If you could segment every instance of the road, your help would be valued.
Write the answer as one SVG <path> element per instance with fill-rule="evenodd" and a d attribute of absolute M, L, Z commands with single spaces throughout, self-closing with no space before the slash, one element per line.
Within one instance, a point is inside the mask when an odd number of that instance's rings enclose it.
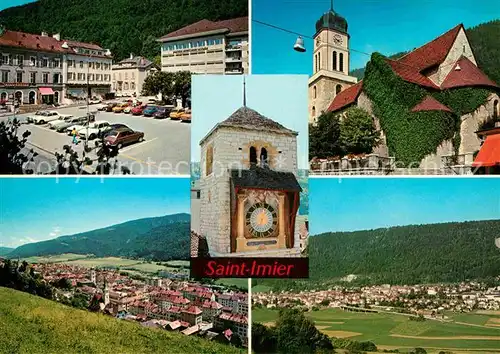
<path fill-rule="evenodd" d="M 123 147 L 118 154 L 118 172 L 122 166 L 127 168 L 135 175 L 189 175 L 190 147 L 190 123 L 179 121 L 173 121 L 169 119 L 157 119 L 121 113 L 97 112 L 96 121 L 107 121 L 111 124 L 116 123 L 122 123 L 135 130 L 145 132 L 144 141 Z M 23 124 L 19 130 L 19 135 L 27 130 L 31 132 L 26 148 L 32 148 L 39 154 L 29 168 L 34 168 L 35 173 L 46 173 L 48 160 L 55 164 L 54 152 L 62 152 L 63 145 L 72 145 L 72 137 L 62 133 L 58 133 L 45 126 L 30 124 Z M 76 116 L 86 116 L 86 106 L 79 107 L 56 109 L 62 114 L 70 114 Z M 85 146 L 82 140 L 74 149 L 81 155 Z M 22 122 L 26 122 L 26 118 L 29 114 L 16 116 Z M 6 120 L 12 117 L 2 117 L 0 120 Z M 90 140 L 89 145 L 94 146 L 94 142 Z M 91 105 L 91 111 L 96 111 Z"/>

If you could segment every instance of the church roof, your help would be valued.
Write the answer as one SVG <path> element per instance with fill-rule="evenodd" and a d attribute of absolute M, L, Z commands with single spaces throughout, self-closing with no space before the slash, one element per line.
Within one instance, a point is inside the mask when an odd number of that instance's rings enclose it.
<path fill-rule="evenodd" d="M 441 85 L 441 89 L 446 89 L 458 87 L 471 86 L 485 86 L 498 87 L 498 85 L 490 79 L 475 65 L 469 59 L 464 56 L 462 56 L 454 65 L 450 71 Z"/>
<path fill-rule="evenodd" d="M 427 95 L 422 101 L 412 108 L 411 112 L 430 111 L 441 111 L 452 112 L 452 110 L 443 104 L 441 103 L 431 96 Z"/>
<path fill-rule="evenodd" d="M 320 32 L 323 29 L 331 29 L 347 34 L 348 26 L 346 19 L 331 9 L 320 17 L 316 23 L 316 34 Z"/>
<path fill-rule="evenodd" d="M 338 94 L 336 96 L 332 102 L 327 110 L 328 111 L 334 112 L 346 107 L 356 102 L 357 99 L 362 90 L 362 84 L 363 86 L 362 80 L 354 85 L 342 91 Z"/>
<path fill-rule="evenodd" d="M 290 172 L 284 172 L 272 170 L 268 168 L 264 168 L 253 166 L 247 170 L 236 169 L 231 171 L 232 180 L 235 187 L 246 188 L 252 188 L 276 190 L 291 191 L 301 192 L 302 190 L 294 174 Z"/>
<path fill-rule="evenodd" d="M 217 129 L 221 127 L 233 127 L 270 132 L 275 132 L 293 135 L 298 135 L 298 133 L 287 128 L 272 119 L 266 117 L 254 110 L 245 106 L 243 106 L 237 110 L 229 117 L 225 120 L 217 124 L 200 142 L 200 144 Z"/>
<path fill-rule="evenodd" d="M 463 27 L 463 24 L 459 24 L 450 30 L 435 39 L 403 56 L 398 61 L 404 64 L 414 67 L 416 70 L 421 71 L 434 66 L 441 64 L 445 59 L 453 45 L 458 34 Z"/>
<path fill-rule="evenodd" d="M 439 89 L 439 86 L 433 83 L 430 79 L 423 75 L 417 70 L 413 67 L 406 64 L 400 61 L 391 60 L 386 58 L 387 63 L 391 66 L 395 74 L 405 81 L 416 84 L 422 86 L 434 89 Z"/>

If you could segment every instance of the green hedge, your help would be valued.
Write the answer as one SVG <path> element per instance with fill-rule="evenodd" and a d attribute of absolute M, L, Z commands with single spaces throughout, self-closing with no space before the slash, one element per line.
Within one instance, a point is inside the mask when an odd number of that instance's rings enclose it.
<path fill-rule="evenodd" d="M 474 88 L 466 88 L 447 90 L 442 92 L 427 90 L 415 84 L 405 82 L 392 71 L 384 56 L 378 53 L 374 53 L 366 69 L 365 78 L 363 82 L 364 91 L 372 101 L 375 116 L 379 118 L 381 126 L 385 133 L 390 154 L 395 157 L 397 162 L 402 165 L 416 167 L 425 156 L 436 152 L 438 146 L 445 140 L 452 139 L 456 153 L 460 144 L 460 116 L 473 111 L 486 101 L 489 94 L 489 90 Z M 454 111 L 454 113 L 435 111 L 414 113 L 410 110 L 427 96 L 431 95 Z"/>

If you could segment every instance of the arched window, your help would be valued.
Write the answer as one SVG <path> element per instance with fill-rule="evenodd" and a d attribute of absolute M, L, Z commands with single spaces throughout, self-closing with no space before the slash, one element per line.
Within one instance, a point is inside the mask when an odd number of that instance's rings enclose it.
<path fill-rule="evenodd" d="M 318 70 L 318 56 L 316 53 L 314 60 L 315 58 L 314 62 L 315 60 L 315 72 L 319 71 Z"/>
<path fill-rule="evenodd" d="M 260 163 L 261 167 L 265 167 L 268 166 L 268 161 L 267 150 L 263 147 L 262 149 L 261 147 L 260 159 Z"/>
<path fill-rule="evenodd" d="M 214 146 L 210 145 L 207 147 L 206 156 L 206 174 L 207 176 L 211 174 L 213 170 L 213 147 Z"/>
<path fill-rule="evenodd" d="M 343 58 L 343 53 L 340 53 L 339 56 L 339 71 L 343 72 L 344 71 Z"/>
<path fill-rule="evenodd" d="M 337 52 L 335 51 L 333 51 L 333 61 L 332 59 L 333 65 L 333 70 L 336 71 L 337 69 Z"/>
<path fill-rule="evenodd" d="M 256 148 L 252 146 L 250 148 L 249 154 L 249 158 L 250 164 L 257 164 L 257 155 Z"/>
<path fill-rule="evenodd" d="M 321 70 L 321 53 L 318 53 L 318 71 Z"/>
<path fill-rule="evenodd" d="M 316 86 L 313 86 L 313 98 L 316 99 L 317 97 L 317 90 Z"/>
<path fill-rule="evenodd" d="M 499 100 L 495 100 L 493 106 L 493 116 L 496 120 L 497 119 L 500 117 L 500 113 Z"/>
<path fill-rule="evenodd" d="M 316 115 L 316 110 L 314 106 L 312 108 L 312 116 L 315 117 Z"/>
<path fill-rule="evenodd" d="M 336 95 L 338 95 L 342 90 L 342 86 L 339 84 L 337 85 L 336 86 Z"/>

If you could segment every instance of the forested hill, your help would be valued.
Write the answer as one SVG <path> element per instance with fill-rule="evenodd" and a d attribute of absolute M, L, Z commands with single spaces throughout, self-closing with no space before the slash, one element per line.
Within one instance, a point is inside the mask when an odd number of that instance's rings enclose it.
<path fill-rule="evenodd" d="M 3 256 L 11 252 L 12 250 L 13 252 L 13 248 L 4 247 L 0 247 L 0 256 Z"/>
<path fill-rule="evenodd" d="M 310 274 L 313 279 L 320 280 L 344 277 L 353 274 L 371 283 L 413 284 L 420 283 L 454 282 L 500 275 L 500 249 L 495 246 L 495 238 L 500 237 L 500 220 L 493 221 L 481 221 L 408 226 L 353 232 L 328 233 L 311 237 L 309 245 L 310 265 Z"/>
<path fill-rule="evenodd" d="M 154 260 L 188 259 L 190 243 L 190 214 L 181 213 L 159 217 L 140 219 L 104 228 L 73 235 L 63 236 L 50 240 L 22 245 L 8 254 L 7 258 L 53 255 L 66 253 L 87 254 L 93 254 L 98 257 L 113 256 L 140 258 Z"/>
<path fill-rule="evenodd" d="M 7 29 L 36 33 L 46 32 L 51 33 L 61 33 L 61 38 L 98 43 L 103 47 L 111 49 L 116 61 L 126 58 L 131 53 L 145 56 L 151 59 L 160 54 L 160 46 L 156 39 L 170 32 L 203 19 L 214 20 L 221 20 L 244 16 L 248 16 L 248 0 L 161 0 L 136 1 L 124 0 L 39 0 L 39 1 L 21 6 L 6 9 L 0 12 L 0 22 L 4 24 Z"/>
<path fill-rule="evenodd" d="M 500 29 L 500 19 L 481 24 L 466 30 L 467 35 L 470 42 L 479 66 L 484 72 L 490 78 L 496 82 L 500 83 Z M 351 71 L 350 74 L 360 79 L 363 79 L 365 68 L 360 68 Z M 403 52 L 389 57 L 399 57 L 405 53 Z"/>

